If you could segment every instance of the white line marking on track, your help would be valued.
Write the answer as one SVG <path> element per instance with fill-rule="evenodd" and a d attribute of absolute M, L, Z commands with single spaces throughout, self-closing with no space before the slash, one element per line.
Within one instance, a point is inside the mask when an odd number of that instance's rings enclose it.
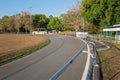
<path fill-rule="evenodd" d="M 86 80 L 89 68 L 90 60 L 90 49 L 88 44 L 87 46 L 88 50 L 88 54 L 86 63 L 85 68 L 83 73 L 82 78 L 81 80 Z"/>
<path fill-rule="evenodd" d="M 87 51 L 82 51 L 86 53 L 87 52 L 88 54 L 86 63 L 85 68 L 83 73 L 82 78 L 81 80 L 86 80 L 89 68 L 90 62 L 90 56 L 94 56 L 90 53 L 90 48 L 88 44 L 87 43 L 87 47 L 88 51 Z M 86 44 L 87 42 L 85 40 L 78 38 Z"/>

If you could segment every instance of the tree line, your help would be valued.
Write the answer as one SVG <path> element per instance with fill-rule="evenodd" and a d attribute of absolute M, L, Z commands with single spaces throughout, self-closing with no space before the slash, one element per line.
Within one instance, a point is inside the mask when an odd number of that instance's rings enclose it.
<path fill-rule="evenodd" d="M 102 31 L 102 29 L 106 26 L 111 26 L 116 24 L 120 24 L 120 0 L 82 0 L 81 14 L 85 21 L 88 21 L 86 22 L 90 23 L 91 26 L 90 29 L 91 32 L 95 32 L 96 33 Z"/>
<path fill-rule="evenodd" d="M 1 20 L 0 18 L 0 32 L 3 33 L 9 32 L 16 33 L 29 33 L 31 31 L 40 29 L 53 30 L 62 30 L 61 26 L 62 27 L 63 26 L 59 18 L 57 17 L 53 17 L 52 15 L 49 17 L 47 17 L 43 14 L 38 14 L 30 15 L 30 13 L 26 11 L 22 11 L 21 13 L 11 16 L 3 16 Z"/>
<path fill-rule="evenodd" d="M 108 27 L 116 24 L 120 24 L 120 0 L 76 0 L 76 4 L 69 9 L 66 13 L 62 14 L 61 14 L 60 18 L 61 16 L 62 21 L 65 26 L 69 26 L 74 27 L 75 30 L 80 31 L 86 31 L 92 34 L 96 34 L 101 32 L 103 28 L 107 26 Z"/>
<path fill-rule="evenodd" d="M 1 20 L 0 18 L 0 32 L 4 32 L 2 33 L 7 32 L 16 32 L 14 33 L 26 32 L 26 33 L 30 31 L 30 27 L 29 26 L 31 22 L 30 17 L 30 13 L 26 11 L 22 11 L 20 15 L 20 13 L 12 16 L 3 16 Z"/>
<path fill-rule="evenodd" d="M 26 11 L 22 11 L 21 13 L 11 16 L 3 16 L 1 20 L 0 18 L 0 32 L 13 32 L 18 33 L 22 32 L 27 33 L 34 30 L 42 30 L 44 29 L 48 31 L 54 30 L 59 31 L 64 31 L 68 30 L 73 31 L 88 31 L 89 33 L 93 33 L 95 34 L 100 32 L 104 26 L 110 26 L 116 24 L 120 24 L 120 1 L 118 0 L 80 0 L 76 0 L 75 5 L 68 9 L 68 11 L 62 14 L 58 17 L 53 17 L 51 14 L 48 18 L 46 15 L 42 14 L 38 14 L 30 15 L 30 13 Z"/>

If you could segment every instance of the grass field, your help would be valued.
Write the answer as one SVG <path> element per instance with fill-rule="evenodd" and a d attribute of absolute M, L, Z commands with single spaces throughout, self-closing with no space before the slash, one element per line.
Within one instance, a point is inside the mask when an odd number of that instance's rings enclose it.
<path fill-rule="evenodd" d="M 120 80 L 120 50 L 115 47 L 111 47 L 110 49 L 103 51 L 99 52 L 99 54 L 101 62 L 103 75 L 103 80 Z"/>
<path fill-rule="evenodd" d="M 48 40 L 43 38 L 34 36 L 22 35 L 0 35 L 0 61 L 10 58 L 10 57 L 18 55 L 24 53 L 24 52 L 35 48 L 40 46 L 41 45 L 42 45 L 48 41 Z"/>

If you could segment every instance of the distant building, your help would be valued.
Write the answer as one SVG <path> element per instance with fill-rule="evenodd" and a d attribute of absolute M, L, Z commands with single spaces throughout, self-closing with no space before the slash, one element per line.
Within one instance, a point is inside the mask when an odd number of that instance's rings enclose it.
<path fill-rule="evenodd" d="M 115 32 L 115 39 L 116 43 L 120 43 L 120 24 L 116 25 L 115 25 L 103 28 L 102 37 L 104 40 L 106 37 L 106 41 L 109 37 L 112 42 L 113 35 L 112 37 L 113 32 Z"/>
<path fill-rule="evenodd" d="M 36 28 L 33 32 L 32 30 L 32 34 L 47 34 L 47 32 L 46 28 Z"/>
<path fill-rule="evenodd" d="M 76 37 L 85 38 L 87 37 L 88 33 L 89 32 L 76 32 Z"/>

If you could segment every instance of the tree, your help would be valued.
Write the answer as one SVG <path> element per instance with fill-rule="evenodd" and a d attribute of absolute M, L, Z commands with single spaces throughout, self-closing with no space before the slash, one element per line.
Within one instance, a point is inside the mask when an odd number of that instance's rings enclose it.
<path fill-rule="evenodd" d="M 120 10 L 120 0 L 82 0 L 82 4 L 81 13 L 84 19 L 90 23 L 91 24 L 97 27 L 97 28 L 101 28 L 98 26 L 108 26 L 120 23 L 120 12 L 119 14 Z"/>
<path fill-rule="evenodd" d="M 10 16 L 3 16 L 1 20 L 0 21 L 0 30 L 3 32 L 10 32 L 15 30 L 14 27 L 14 17 Z"/>
<path fill-rule="evenodd" d="M 74 27 L 70 26 L 64 26 L 63 31 L 75 31 Z"/>
<path fill-rule="evenodd" d="M 20 15 L 20 13 L 12 16 L 3 16 L 1 20 L 0 21 L 0 28 L 2 32 L 16 32 L 17 30 L 17 33 L 22 32 L 26 32 L 26 34 L 29 30 L 30 32 L 30 26 L 31 20 L 30 22 L 31 18 L 30 20 L 30 14 L 26 11 L 22 11 Z"/>
<path fill-rule="evenodd" d="M 21 15 L 20 14 L 16 14 L 15 17 L 15 23 L 14 21 L 15 25 L 15 29 L 16 29 L 18 34 L 19 34 L 21 26 L 22 21 L 21 20 Z"/>
<path fill-rule="evenodd" d="M 47 25 L 49 21 L 47 17 L 45 15 L 41 14 L 36 14 L 32 16 L 33 22 L 34 29 L 35 28 L 47 28 Z"/>
<path fill-rule="evenodd" d="M 26 11 L 22 11 L 22 14 L 21 14 L 23 29 L 24 27 L 26 34 L 29 30 L 30 33 L 31 21 L 30 13 Z"/>
<path fill-rule="evenodd" d="M 2 26 L 3 26 L 2 23 L 2 19 L 0 19 L 0 32 L 3 31 Z"/>
<path fill-rule="evenodd" d="M 74 28 L 75 30 L 79 30 L 81 26 L 82 22 L 82 19 L 79 13 L 80 13 L 78 7 L 74 7 L 70 8 L 67 12 L 68 13 L 61 14 L 60 18 L 62 22 L 64 25 L 65 26 L 75 27 Z"/>
<path fill-rule="evenodd" d="M 2 19 L 2 28 L 4 32 L 7 32 L 7 30 L 9 26 L 9 16 L 3 16 Z"/>
<path fill-rule="evenodd" d="M 62 30 L 62 24 L 58 17 L 55 17 L 51 18 L 47 26 L 47 29 L 50 30 L 58 30 L 56 31 Z"/>
<path fill-rule="evenodd" d="M 51 15 L 50 14 L 49 19 L 52 19 L 54 17 Z"/>
<path fill-rule="evenodd" d="M 99 31 L 99 29 L 93 25 L 91 25 L 88 29 L 88 33 L 91 34 L 97 34 Z"/>
<path fill-rule="evenodd" d="M 74 30 L 78 31 L 79 30 L 83 30 L 83 28 L 84 28 L 88 28 L 89 25 L 87 21 L 86 23 L 81 15 L 80 10 L 81 12 L 81 2 L 77 0 L 76 1 L 75 6 L 72 6 L 66 13 L 62 14 L 61 14 L 60 18 L 62 22 L 63 23 L 65 28 L 68 27 L 70 27 L 71 28 L 74 27 Z M 84 23 L 86 26 L 84 27 Z M 69 28 L 68 28 L 68 29 L 69 29 Z"/>
<path fill-rule="evenodd" d="M 15 16 L 10 16 L 8 19 L 8 25 L 7 30 L 10 32 L 14 32 L 15 30 L 15 25 L 14 20 L 15 22 L 14 17 Z"/>

